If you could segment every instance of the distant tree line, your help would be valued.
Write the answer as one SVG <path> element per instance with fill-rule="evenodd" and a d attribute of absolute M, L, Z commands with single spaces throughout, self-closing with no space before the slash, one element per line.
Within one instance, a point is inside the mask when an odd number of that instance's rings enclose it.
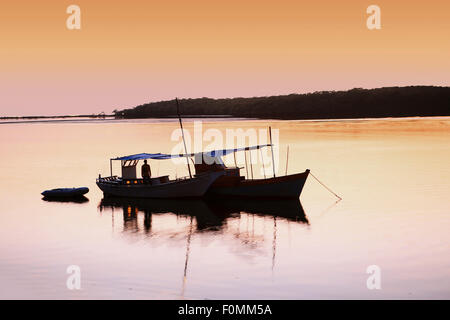
<path fill-rule="evenodd" d="M 388 87 L 373 89 L 365 89 L 357 88 L 347 91 L 324 91 L 305 94 L 294 94 L 277 96 L 244 98 L 216 99 L 207 98 L 185 99 L 180 99 L 180 109 L 183 116 L 225 116 L 255 118 L 288 119 L 305 119 L 391 117 L 422 116 L 450 116 L 450 87 L 420 86 L 411 86 L 409 87 Z M 116 118 L 160 118 L 176 116 L 176 105 L 175 100 L 143 104 L 134 108 L 114 111 Z"/>
<path fill-rule="evenodd" d="M 112 115 L 106 115 L 105 112 L 102 112 L 98 114 L 84 115 L 73 115 L 41 116 L 8 116 L 0 117 L 0 120 L 30 120 L 45 119 L 76 118 L 103 118 L 115 116 L 117 115 L 113 113 Z"/>

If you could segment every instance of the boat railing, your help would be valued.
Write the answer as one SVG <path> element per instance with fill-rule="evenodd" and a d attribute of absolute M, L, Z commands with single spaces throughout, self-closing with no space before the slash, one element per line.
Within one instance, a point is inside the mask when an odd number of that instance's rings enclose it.
<path fill-rule="evenodd" d="M 113 181 L 117 181 L 118 179 L 118 177 L 117 176 L 103 177 L 102 177 L 98 176 L 100 177 L 96 180 L 101 181 L 106 181 L 104 182 Z"/>
<path fill-rule="evenodd" d="M 154 185 L 167 183 L 170 181 L 168 175 L 163 176 L 153 177 L 147 181 L 141 178 L 129 179 L 131 178 L 123 178 L 115 176 L 105 177 L 99 177 L 97 180 L 98 182 L 109 183 L 125 185 L 140 185 L 145 184 Z"/>

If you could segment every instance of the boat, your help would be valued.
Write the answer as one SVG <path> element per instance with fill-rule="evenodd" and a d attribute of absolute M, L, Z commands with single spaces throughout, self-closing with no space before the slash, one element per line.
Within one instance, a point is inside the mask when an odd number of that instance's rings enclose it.
<path fill-rule="evenodd" d="M 310 170 L 300 173 L 276 177 L 274 170 L 272 178 L 256 179 L 240 176 L 240 169 L 237 165 L 235 156 L 235 167 L 228 167 L 223 163 L 222 156 L 241 151 L 245 152 L 260 149 L 264 147 L 272 147 L 272 164 L 274 160 L 271 127 L 269 127 L 270 144 L 239 148 L 193 153 L 188 153 L 185 140 L 181 116 L 179 110 L 178 98 L 176 100 L 178 117 L 183 139 L 185 154 L 176 155 L 156 153 L 144 153 L 110 159 L 111 176 L 104 178 L 99 176 L 97 184 L 104 194 L 122 197 L 153 198 L 178 198 L 210 196 L 282 199 L 299 199 Z M 139 160 L 153 159 L 157 160 L 174 159 L 172 158 L 185 157 L 189 174 L 189 178 L 170 180 L 168 176 L 157 177 L 145 181 L 136 177 L 136 166 Z M 120 160 L 122 164 L 122 177 L 112 176 L 112 160 Z M 192 175 L 189 160 L 195 157 L 194 166 L 196 175 Z"/>
<path fill-rule="evenodd" d="M 122 177 L 113 176 L 111 168 L 111 176 L 97 178 L 97 185 L 105 195 L 124 197 L 147 198 L 180 198 L 210 196 L 208 197 L 232 197 L 278 199 L 299 199 L 310 170 L 299 173 L 281 176 L 277 176 L 261 179 L 249 179 L 239 173 L 242 168 L 225 166 L 221 157 L 225 155 L 242 151 L 246 152 L 272 146 L 271 144 L 261 145 L 232 149 L 215 150 L 206 152 L 176 155 L 156 153 L 144 153 L 110 159 L 112 169 L 112 160 L 120 160 L 122 165 Z M 169 176 L 151 178 L 148 183 L 136 177 L 136 168 L 138 161 L 146 159 L 161 160 L 171 159 L 180 157 L 195 158 L 194 164 L 195 174 L 191 177 L 169 180 Z M 188 164 L 189 172 L 192 172 Z"/>
<path fill-rule="evenodd" d="M 97 186 L 102 190 L 105 196 L 132 197 L 150 199 L 185 198 L 195 198 L 204 196 L 212 183 L 226 172 L 215 172 L 211 171 L 199 173 L 193 175 L 191 172 L 181 116 L 179 110 L 179 106 L 178 99 L 176 99 L 179 122 L 182 134 L 185 151 L 185 155 L 181 154 L 177 155 L 170 155 L 158 153 L 151 154 L 147 153 L 136 154 L 127 156 L 114 158 L 110 159 L 110 176 L 102 178 L 100 174 L 96 182 Z M 138 179 L 136 175 L 136 167 L 139 161 L 148 159 L 161 160 L 171 159 L 181 157 L 185 157 L 190 177 L 186 177 L 170 180 L 168 175 L 151 178 L 142 179 Z M 113 176 L 112 169 L 112 160 L 121 161 L 122 177 Z"/>
<path fill-rule="evenodd" d="M 55 189 L 47 190 L 41 193 L 45 198 L 68 198 L 81 197 L 85 194 L 89 192 L 89 189 L 86 187 L 82 187 L 78 188 L 59 188 Z"/>
<path fill-rule="evenodd" d="M 285 199 L 298 199 L 302 191 L 307 178 L 309 174 L 309 169 L 302 173 L 293 174 L 284 176 L 261 179 L 247 179 L 239 174 L 239 168 L 225 168 L 225 172 L 228 173 L 214 183 L 209 190 L 207 195 L 219 197 L 242 197 L 246 198 Z"/>
<path fill-rule="evenodd" d="M 223 150 L 216 150 L 211 152 L 203 153 L 202 157 L 196 158 L 195 169 L 196 173 L 217 172 L 224 172 L 224 175 L 217 179 L 211 186 L 208 191 L 207 196 L 220 197 L 264 198 L 265 199 L 298 199 L 300 196 L 310 171 L 308 168 L 304 172 L 280 176 L 275 176 L 275 171 L 272 177 L 257 179 L 250 178 L 241 175 L 240 170 L 244 168 L 234 167 L 227 167 L 223 162 L 221 157 L 231 153 L 242 151 L 245 152 L 273 146 L 270 144 L 249 147 Z"/>
<path fill-rule="evenodd" d="M 111 176 L 107 177 L 99 177 L 96 181 L 97 186 L 101 189 L 106 196 L 145 198 L 149 199 L 154 198 L 166 199 L 167 198 L 180 198 L 203 197 L 211 185 L 218 178 L 224 174 L 224 172 L 206 172 L 200 173 L 186 177 L 170 180 L 168 175 L 155 177 L 145 180 L 136 176 L 136 170 L 139 160 L 145 160 L 149 159 L 162 160 L 185 156 L 183 155 L 166 155 L 159 153 L 154 154 L 144 153 L 110 159 L 111 169 Z M 112 160 L 121 161 L 122 177 L 112 175 Z"/>

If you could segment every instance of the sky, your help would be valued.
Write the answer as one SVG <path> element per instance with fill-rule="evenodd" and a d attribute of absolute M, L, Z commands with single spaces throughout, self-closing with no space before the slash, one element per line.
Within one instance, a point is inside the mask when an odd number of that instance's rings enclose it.
<path fill-rule="evenodd" d="M 132 107 L 148 102 L 180 98 L 210 97 L 215 98 L 264 96 L 330 90 L 344 90 L 356 87 L 371 88 L 387 86 L 432 85 L 449 86 L 450 82 L 450 0 L 383 1 L 335 0 L 294 1 L 286 0 L 126 0 L 107 1 L 79 0 L 53 0 L 27 1 L 17 0 L 0 2 L 0 116 L 86 114 L 105 112 Z M 81 10 L 81 30 L 69 30 L 66 26 L 67 6 L 77 4 Z M 381 10 L 381 30 L 369 30 L 366 25 L 368 5 L 377 4 Z"/>

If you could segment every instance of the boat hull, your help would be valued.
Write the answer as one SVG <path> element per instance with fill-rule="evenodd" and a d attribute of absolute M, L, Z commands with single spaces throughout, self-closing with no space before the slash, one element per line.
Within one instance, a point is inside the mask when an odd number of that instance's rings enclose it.
<path fill-rule="evenodd" d="M 214 181 L 224 173 L 219 172 L 215 172 L 211 173 L 195 175 L 193 178 L 187 179 L 181 179 L 155 185 L 148 185 L 144 184 L 136 185 L 130 185 L 115 183 L 101 179 L 97 179 L 97 185 L 103 192 L 107 196 L 143 198 L 159 198 L 163 199 L 168 198 L 189 198 L 202 197 Z"/>
<path fill-rule="evenodd" d="M 86 187 L 82 187 L 80 188 L 61 188 L 49 190 L 47 190 L 41 193 L 44 197 L 49 198 L 66 198 L 81 197 L 85 194 L 89 192 L 89 189 Z"/>
<path fill-rule="evenodd" d="M 254 198 L 286 199 L 298 199 L 303 189 L 305 183 L 310 171 L 308 168 L 305 172 L 301 173 L 265 179 L 245 180 L 241 180 L 228 185 L 220 183 L 212 185 L 207 194 L 208 196 L 231 197 Z"/>

